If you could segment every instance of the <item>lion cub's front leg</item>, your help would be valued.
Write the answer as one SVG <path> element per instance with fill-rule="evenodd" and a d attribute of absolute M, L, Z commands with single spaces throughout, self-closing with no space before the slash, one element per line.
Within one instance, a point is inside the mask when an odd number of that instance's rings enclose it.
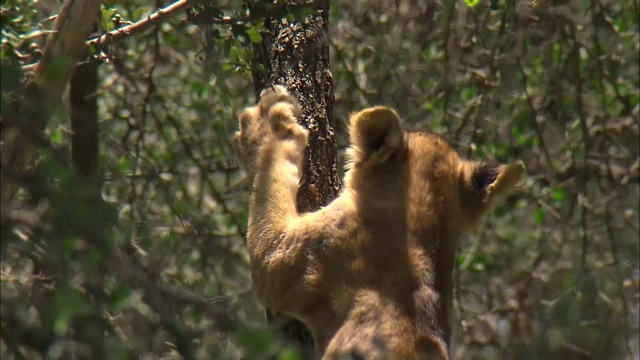
<path fill-rule="evenodd" d="M 244 111 L 240 118 L 240 130 L 236 136 L 242 150 L 248 160 L 248 164 L 255 173 L 250 202 L 247 242 L 251 259 L 253 283 L 259 298 L 268 306 L 274 309 L 291 313 L 296 311 L 290 308 L 293 304 L 301 304 L 305 296 L 304 275 L 308 259 L 304 254 L 305 241 L 295 235 L 294 227 L 299 216 L 296 209 L 296 196 L 300 175 L 303 156 L 307 141 L 308 131 L 297 123 L 300 110 L 297 100 L 280 85 L 262 92 L 259 104 Z"/>

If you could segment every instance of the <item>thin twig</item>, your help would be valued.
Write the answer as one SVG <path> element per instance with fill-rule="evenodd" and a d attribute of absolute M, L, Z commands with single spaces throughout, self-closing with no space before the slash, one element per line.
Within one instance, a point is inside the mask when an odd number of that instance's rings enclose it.
<path fill-rule="evenodd" d="M 581 260 L 582 268 L 586 269 L 587 264 L 588 242 L 587 212 L 588 208 L 588 189 L 587 185 L 589 181 L 589 170 L 588 166 L 589 158 L 590 142 L 589 129 L 587 124 L 583 106 L 584 106 L 582 96 L 583 88 L 580 67 L 580 47 L 575 32 L 575 28 L 572 28 L 572 38 L 574 42 L 574 47 L 572 51 L 574 59 L 575 73 L 576 107 L 582 135 L 583 153 L 583 165 L 582 172 L 579 183 L 582 197 L 580 204 L 580 218 L 582 233 L 582 251 Z"/>
<path fill-rule="evenodd" d="M 180 12 L 184 12 L 203 0 L 179 0 L 174 3 L 158 10 L 144 19 L 130 25 L 119 28 L 109 32 L 97 38 L 87 42 L 87 46 L 100 48 L 134 34 L 139 33 L 159 24 L 168 18 Z"/>
<path fill-rule="evenodd" d="M 178 13 L 186 11 L 204 0 L 178 0 L 172 4 L 158 10 L 145 18 L 134 23 L 108 32 L 96 38 L 86 42 L 87 48 L 102 48 L 135 34 L 137 34 L 155 26 Z M 23 70 L 28 71 L 32 70 L 35 66 L 35 64 L 24 65 Z"/>
<path fill-rule="evenodd" d="M 539 143 L 540 147 L 549 166 L 551 171 L 555 173 L 555 167 L 545 142 L 544 137 L 540 128 L 537 122 L 537 117 L 538 111 L 535 107 L 531 95 L 528 90 L 528 82 L 526 73 L 520 59 L 518 59 L 517 64 L 521 75 L 522 81 L 523 91 L 527 100 L 527 104 L 531 112 L 531 116 L 530 117 L 532 126 L 538 138 Z"/>

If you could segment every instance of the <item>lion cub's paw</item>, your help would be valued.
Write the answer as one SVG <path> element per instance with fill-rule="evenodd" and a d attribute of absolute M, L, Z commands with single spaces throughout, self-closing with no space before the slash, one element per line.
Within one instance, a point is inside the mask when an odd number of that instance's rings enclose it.
<path fill-rule="evenodd" d="M 289 94 L 283 86 L 277 85 L 264 90 L 261 94 L 259 108 L 263 118 L 268 120 L 272 130 L 279 140 L 293 139 L 296 143 L 302 147 L 306 146 L 308 131 L 298 124 L 297 119 L 301 112 L 299 104 L 295 97 Z"/>
<path fill-rule="evenodd" d="M 259 107 L 261 114 L 262 118 L 268 118 L 268 114 L 271 108 L 278 103 L 282 102 L 290 104 L 292 108 L 292 112 L 294 117 L 298 117 L 300 114 L 300 107 L 298 102 L 296 98 L 290 94 L 284 86 L 278 85 L 273 86 L 265 89 L 261 92 L 260 96 Z"/>

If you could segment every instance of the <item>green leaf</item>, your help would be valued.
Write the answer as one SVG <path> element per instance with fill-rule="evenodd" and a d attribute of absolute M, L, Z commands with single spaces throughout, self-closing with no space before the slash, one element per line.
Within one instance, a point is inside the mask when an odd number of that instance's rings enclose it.
<path fill-rule="evenodd" d="M 465 0 L 465 2 L 467 5 L 467 6 L 471 7 L 475 7 L 479 2 L 479 0 Z"/>
<path fill-rule="evenodd" d="M 56 145 L 60 145 L 62 144 L 64 140 L 64 136 L 63 135 L 60 127 L 59 127 L 51 133 L 51 140 L 52 144 Z"/>
<path fill-rule="evenodd" d="M 131 295 L 131 289 L 123 284 L 118 284 L 116 288 L 111 292 L 109 299 L 109 303 L 113 311 L 118 311 L 122 310 L 127 307 L 129 299 Z"/>
<path fill-rule="evenodd" d="M 481 254 L 476 254 L 474 258 L 472 260 L 471 267 L 474 271 L 483 272 L 493 265 L 491 260 L 487 255 L 480 253 Z"/>
<path fill-rule="evenodd" d="M 55 311 L 54 330 L 56 334 L 61 335 L 65 333 L 73 319 L 79 316 L 87 314 L 91 311 L 91 305 L 85 295 L 76 289 L 67 287 L 62 287 L 56 290 L 53 301 Z"/>
<path fill-rule="evenodd" d="M 459 254 L 456 258 L 456 265 L 458 268 L 465 263 L 466 259 L 467 259 L 467 255 L 465 254 Z"/>
<path fill-rule="evenodd" d="M 194 322 L 194 323 L 198 325 L 202 323 L 202 321 L 204 318 L 202 311 L 201 311 L 198 309 L 193 309 L 192 312 L 192 318 Z"/>
<path fill-rule="evenodd" d="M 123 156 L 118 161 L 118 170 L 121 172 L 119 173 L 126 174 L 129 170 L 129 161 L 127 157 Z"/>
<path fill-rule="evenodd" d="M 101 11 L 101 24 L 103 29 L 109 31 L 110 29 L 111 31 L 114 26 L 112 21 L 111 20 L 114 14 L 116 13 L 117 9 L 115 8 L 111 8 L 111 9 L 103 7 Z"/>
<path fill-rule="evenodd" d="M 544 212 L 541 208 L 537 208 L 534 212 L 534 220 L 536 224 L 542 224 L 544 221 Z"/>
<path fill-rule="evenodd" d="M 279 360 L 302 360 L 303 358 L 301 353 L 298 349 L 292 348 L 289 348 L 285 349 L 279 354 L 278 359 Z"/>
<path fill-rule="evenodd" d="M 468 101 L 474 98 L 476 94 L 476 92 L 474 88 L 470 87 L 465 87 L 461 92 L 461 96 L 463 101 Z"/>
<path fill-rule="evenodd" d="M 262 42 L 262 37 L 258 30 L 254 27 L 251 27 L 247 29 L 246 32 L 249 37 L 250 41 L 255 44 L 257 44 Z"/>
<path fill-rule="evenodd" d="M 266 74 L 267 71 L 265 66 L 263 65 L 265 64 L 258 64 L 257 69 L 258 73 L 262 74 Z"/>
<path fill-rule="evenodd" d="M 134 11 L 132 15 L 132 19 L 133 21 L 137 21 L 141 19 L 145 13 L 149 13 L 151 12 L 149 7 L 143 6 Z"/>
<path fill-rule="evenodd" d="M 272 354 L 274 350 L 274 339 L 272 333 L 266 330 L 246 328 L 240 328 L 237 333 L 237 338 L 239 342 L 246 350 L 246 354 L 248 358 L 262 358 L 266 355 Z"/>
<path fill-rule="evenodd" d="M 207 96 L 209 88 L 207 84 L 203 82 L 197 82 L 193 81 L 189 85 L 192 91 L 196 94 L 198 98 L 202 98 Z"/>
<path fill-rule="evenodd" d="M 551 197 L 553 201 L 559 204 L 562 204 L 564 201 L 565 197 L 565 193 L 564 189 L 560 188 L 557 188 L 552 192 Z"/>

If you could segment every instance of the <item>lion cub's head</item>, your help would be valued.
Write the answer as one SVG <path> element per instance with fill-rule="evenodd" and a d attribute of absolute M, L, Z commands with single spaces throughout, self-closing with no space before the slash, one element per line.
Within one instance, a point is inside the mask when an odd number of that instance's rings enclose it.
<path fill-rule="evenodd" d="M 481 215 L 514 190 L 524 177 L 525 167 L 521 160 L 506 165 L 467 160 L 461 158 L 447 142 L 437 135 L 421 132 L 406 132 L 402 129 L 399 118 L 394 110 L 384 107 L 373 107 L 351 115 L 349 126 L 351 145 L 347 152 L 349 172 L 346 179 L 347 187 L 362 189 L 368 183 L 382 180 L 392 182 L 391 178 L 402 178 L 402 173 L 410 185 L 402 184 L 395 189 L 407 189 L 404 194 L 380 194 L 392 198 L 397 195 L 404 196 L 419 211 L 430 217 L 431 213 L 438 212 L 438 218 L 458 223 L 453 225 L 463 230 L 477 222 Z M 388 191 L 393 192 L 395 187 L 390 184 L 387 189 L 383 187 L 378 190 L 382 193 Z"/>

